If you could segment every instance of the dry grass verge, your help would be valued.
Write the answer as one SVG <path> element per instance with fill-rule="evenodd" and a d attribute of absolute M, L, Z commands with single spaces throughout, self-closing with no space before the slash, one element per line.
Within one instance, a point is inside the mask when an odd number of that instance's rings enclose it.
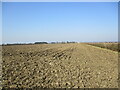
<path fill-rule="evenodd" d="M 120 45 L 120 44 L 114 42 L 106 43 L 102 43 L 104 42 L 100 43 L 87 43 L 87 44 L 100 47 L 103 48 L 109 49 L 115 51 L 120 51 L 120 47 L 119 49 Z"/>

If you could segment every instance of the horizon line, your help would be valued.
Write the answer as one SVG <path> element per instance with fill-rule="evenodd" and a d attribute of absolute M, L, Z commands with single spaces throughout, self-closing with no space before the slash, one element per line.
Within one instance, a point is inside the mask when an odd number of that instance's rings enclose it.
<path fill-rule="evenodd" d="M 53 43 L 54 42 L 55 43 L 59 43 L 66 42 L 64 43 L 71 42 L 81 43 L 86 42 L 86 43 L 89 42 L 120 42 L 120 41 L 36 41 L 34 42 L 18 42 L 8 43 L 10 42 L 6 43 L 1 43 L 4 44 L 31 44 L 29 43 L 33 44 L 37 42 L 42 42 Z"/>

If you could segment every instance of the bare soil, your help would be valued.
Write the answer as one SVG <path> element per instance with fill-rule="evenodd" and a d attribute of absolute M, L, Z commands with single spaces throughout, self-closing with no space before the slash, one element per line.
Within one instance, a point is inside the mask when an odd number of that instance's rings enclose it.
<path fill-rule="evenodd" d="M 3 46 L 2 59 L 3 60 L 2 65 L 2 72 L 3 84 L 2 82 L 3 87 L 8 88 L 30 88 L 34 87 L 49 88 L 118 88 L 118 52 L 97 47 L 85 44 L 80 44 L 77 43 L 73 44 L 54 44 L 34 45 L 21 45 L 7 46 Z"/>

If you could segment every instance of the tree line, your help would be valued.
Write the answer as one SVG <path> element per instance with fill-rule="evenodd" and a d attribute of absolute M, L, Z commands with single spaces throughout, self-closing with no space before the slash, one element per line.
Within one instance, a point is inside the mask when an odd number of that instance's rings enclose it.
<path fill-rule="evenodd" d="M 28 43 L 16 43 L 11 44 L 9 43 L 5 44 L 1 44 L 4 46 L 5 45 L 26 45 L 39 44 L 60 44 L 73 43 L 78 43 L 74 41 L 68 41 L 66 42 L 49 42 L 51 43 L 45 42 L 40 42 Z"/>

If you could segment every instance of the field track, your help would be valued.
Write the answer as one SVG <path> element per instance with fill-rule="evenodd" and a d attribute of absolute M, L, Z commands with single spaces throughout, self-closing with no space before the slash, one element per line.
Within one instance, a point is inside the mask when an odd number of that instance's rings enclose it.
<path fill-rule="evenodd" d="M 3 70 L 3 87 L 15 88 L 19 87 L 22 88 L 37 87 L 46 88 L 44 87 L 51 88 L 117 88 L 118 86 L 118 53 L 115 51 L 110 50 L 97 47 L 85 44 L 80 44 L 77 43 L 73 44 L 55 44 L 35 45 L 21 45 L 7 46 L 3 46 L 3 52 L 2 54 L 3 58 L 3 62 L 2 66 Z"/>

